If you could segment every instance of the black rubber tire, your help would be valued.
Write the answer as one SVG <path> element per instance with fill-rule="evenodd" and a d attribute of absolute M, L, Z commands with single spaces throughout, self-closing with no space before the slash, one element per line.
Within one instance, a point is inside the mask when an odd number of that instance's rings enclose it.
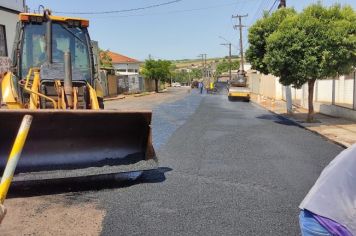
<path fill-rule="evenodd" d="M 104 109 L 104 99 L 100 97 L 97 97 L 99 105 L 100 110 L 101 109 Z"/>

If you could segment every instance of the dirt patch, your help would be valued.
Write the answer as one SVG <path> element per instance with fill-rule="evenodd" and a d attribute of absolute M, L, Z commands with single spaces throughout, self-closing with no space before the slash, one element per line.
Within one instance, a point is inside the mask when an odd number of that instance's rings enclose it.
<path fill-rule="evenodd" d="M 102 228 L 102 223 L 105 213 L 105 212 L 97 207 L 97 203 L 93 202 L 78 203 L 72 204 L 65 199 L 65 196 L 59 195 L 54 196 L 49 196 L 9 199 L 4 202 L 7 209 L 7 214 L 1 225 L 1 235 L 5 236 L 20 235 L 70 235 L 74 235 L 78 236 L 83 235 L 90 236 L 99 235 Z"/>

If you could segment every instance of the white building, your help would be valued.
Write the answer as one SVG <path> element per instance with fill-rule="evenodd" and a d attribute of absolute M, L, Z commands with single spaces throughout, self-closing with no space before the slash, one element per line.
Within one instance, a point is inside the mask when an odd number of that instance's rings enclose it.
<path fill-rule="evenodd" d="M 16 29 L 16 25 L 18 21 L 18 13 L 25 11 L 25 0 L 1 0 L 0 3 L 0 57 L 11 57 L 12 53 L 12 49 L 15 37 Z"/>
<path fill-rule="evenodd" d="M 141 62 L 135 59 L 126 56 L 121 54 L 116 53 L 109 51 L 108 54 L 112 60 L 112 64 L 115 71 L 115 73 L 118 77 L 118 88 L 119 92 L 124 93 L 136 93 L 142 91 L 144 86 L 143 83 L 143 78 L 139 76 L 139 69 Z"/>
<path fill-rule="evenodd" d="M 109 51 L 108 50 L 108 55 L 112 60 L 112 64 L 116 75 L 138 75 L 139 73 L 139 69 L 141 62 L 135 59 L 116 53 Z"/>

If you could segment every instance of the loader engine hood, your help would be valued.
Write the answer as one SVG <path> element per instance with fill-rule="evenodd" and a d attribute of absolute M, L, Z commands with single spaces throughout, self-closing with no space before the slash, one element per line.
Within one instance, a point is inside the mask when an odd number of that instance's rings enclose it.
<path fill-rule="evenodd" d="M 50 81 L 59 80 L 63 81 L 65 74 L 64 63 L 56 63 L 48 64 L 50 63 L 45 63 L 39 68 L 41 68 L 40 73 L 41 81 Z M 72 80 L 75 81 L 86 81 L 90 82 L 88 80 L 80 70 L 76 68 L 72 68 Z"/>

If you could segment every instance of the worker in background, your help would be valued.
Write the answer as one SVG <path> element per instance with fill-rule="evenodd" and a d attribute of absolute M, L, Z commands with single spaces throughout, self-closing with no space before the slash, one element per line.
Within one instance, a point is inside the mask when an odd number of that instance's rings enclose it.
<path fill-rule="evenodd" d="M 202 82 L 199 82 L 198 88 L 200 89 L 200 94 L 204 93 L 203 92 L 203 86 L 204 86 Z"/>
<path fill-rule="evenodd" d="M 213 91 L 214 89 L 214 82 L 210 82 L 210 90 Z"/>
<path fill-rule="evenodd" d="M 303 236 L 325 235 L 336 236 L 356 236 L 356 144 L 342 152 L 325 168 L 314 185 L 300 205 L 301 211 L 299 217 L 300 225 Z"/>

